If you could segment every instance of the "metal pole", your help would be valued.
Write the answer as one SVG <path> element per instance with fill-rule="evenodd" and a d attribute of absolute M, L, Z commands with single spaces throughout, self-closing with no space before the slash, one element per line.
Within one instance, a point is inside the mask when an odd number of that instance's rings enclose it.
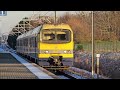
<path fill-rule="evenodd" d="M 92 78 L 94 78 L 94 11 L 92 11 Z"/>
<path fill-rule="evenodd" d="M 56 25 L 56 10 L 55 13 L 55 22 L 54 22 Z"/>
<path fill-rule="evenodd" d="M 99 62 L 100 54 L 96 54 L 97 60 L 97 77 L 99 80 Z"/>
<path fill-rule="evenodd" d="M 99 78 L 99 57 L 97 57 L 97 78 Z"/>

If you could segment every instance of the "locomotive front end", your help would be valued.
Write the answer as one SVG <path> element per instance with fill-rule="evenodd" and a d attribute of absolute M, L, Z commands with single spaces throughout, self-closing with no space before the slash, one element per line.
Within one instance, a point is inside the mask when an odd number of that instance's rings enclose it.
<path fill-rule="evenodd" d="M 68 67 L 73 65 L 73 45 L 74 47 L 73 38 L 73 33 L 71 29 L 68 25 L 45 25 L 41 31 L 40 36 L 39 48 L 40 51 L 38 56 L 39 58 L 39 64 L 44 67 L 47 66 L 63 67 Z"/>

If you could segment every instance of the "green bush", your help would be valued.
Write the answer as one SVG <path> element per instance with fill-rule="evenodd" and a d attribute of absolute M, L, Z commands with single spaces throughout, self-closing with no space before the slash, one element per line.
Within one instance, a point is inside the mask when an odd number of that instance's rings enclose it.
<path fill-rule="evenodd" d="M 83 50 L 83 45 L 79 44 L 78 44 L 76 48 L 76 50 Z"/>
<path fill-rule="evenodd" d="M 99 40 L 96 40 L 96 43 L 101 43 L 103 41 Z"/>

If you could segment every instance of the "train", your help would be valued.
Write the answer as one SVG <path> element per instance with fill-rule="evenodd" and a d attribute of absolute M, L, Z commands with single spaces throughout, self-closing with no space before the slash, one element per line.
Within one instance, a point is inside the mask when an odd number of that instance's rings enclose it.
<path fill-rule="evenodd" d="M 73 52 L 74 46 L 73 36 L 73 32 L 70 26 L 67 24 L 61 23 L 63 24 L 44 24 L 40 25 L 32 30 L 29 31 L 23 34 L 18 36 L 16 42 L 16 52 L 30 58 L 34 59 L 35 63 L 36 63 L 43 67 L 49 67 L 47 68 L 54 67 L 59 67 L 61 69 L 67 68 L 73 66 L 73 60 L 74 56 Z"/>

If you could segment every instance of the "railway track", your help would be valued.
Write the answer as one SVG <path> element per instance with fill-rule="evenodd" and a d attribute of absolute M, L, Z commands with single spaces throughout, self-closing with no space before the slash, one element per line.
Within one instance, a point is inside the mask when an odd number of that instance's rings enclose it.
<path fill-rule="evenodd" d="M 48 70 L 53 73 L 57 76 L 58 76 L 59 79 L 88 79 L 84 77 L 75 73 L 71 72 L 68 70 L 58 71 L 60 70 L 56 71 Z"/>
<path fill-rule="evenodd" d="M 89 72 L 85 70 L 74 67 L 69 67 L 68 69 L 61 71 L 60 70 L 57 74 L 57 72 L 53 72 L 52 70 L 52 74 L 53 73 L 59 77 L 61 79 L 109 79 L 109 78 L 99 75 L 99 78 L 97 74 L 94 74 L 94 76 L 92 76 L 91 72 Z M 50 70 L 49 69 L 49 71 L 50 71 Z"/>
<path fill-rule="evenodd" d="M 69 76 L 72 78 L 70 79 L 88 79 L 78 74 L 71 72 L 67 70 L 65 70 L 64 73 Z"/>

